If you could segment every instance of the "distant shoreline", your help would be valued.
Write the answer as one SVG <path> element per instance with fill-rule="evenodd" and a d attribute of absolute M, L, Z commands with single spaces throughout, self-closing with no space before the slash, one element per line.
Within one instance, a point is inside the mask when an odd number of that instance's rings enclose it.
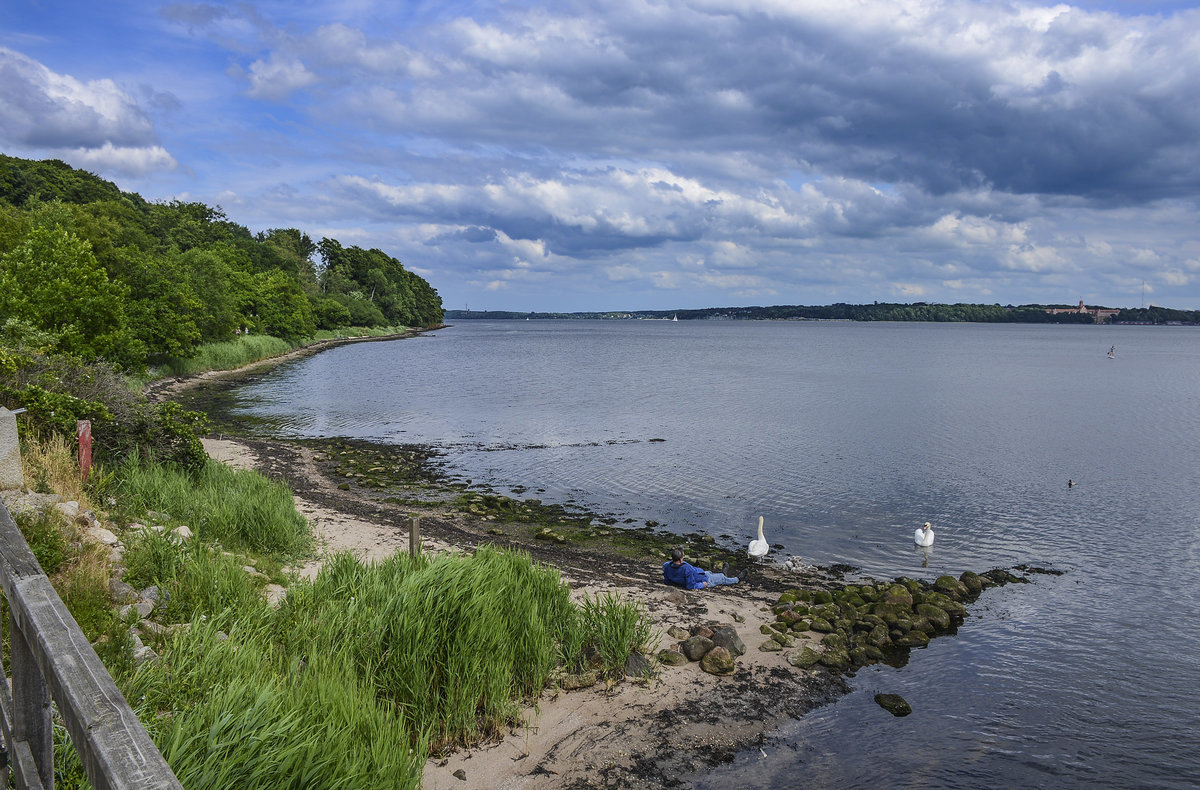
<path fill-rule="evenodd" d="M 838 304 L 817 306 L 789 305 L 735 307 L 716 307 L 693 309 L 586 311 L 566 312 L 485 310 L 445 310 L 445 320 L 774 320 L 875 322 L 888 321 L 934 323 L 1021 323 L 1044 324 L 1200 326 L 1200 311 L 1177 310 L 1152 306 L 1148 308 L 1111 308 L 1084 304 L 1082 300 L 1077 305 L 1031 304 L 1026 305 L 905 303 Z"/>

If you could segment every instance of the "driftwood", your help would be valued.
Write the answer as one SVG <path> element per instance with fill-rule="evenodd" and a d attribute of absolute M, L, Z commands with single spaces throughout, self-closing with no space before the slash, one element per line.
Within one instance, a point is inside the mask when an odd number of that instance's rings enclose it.
<path fill-rule="evenodd" d="M 50 700 L 54 701 L 95 790 L 181 789 L 180 784 L 45 575 L 4 505 L 0 502 L 0 585 L 9 604 L 9 631 L 12 661 L 11 694 L 6 684 L 0 684 L 0 726 L 18 788 L 53 788 L 53 745 Z"/>

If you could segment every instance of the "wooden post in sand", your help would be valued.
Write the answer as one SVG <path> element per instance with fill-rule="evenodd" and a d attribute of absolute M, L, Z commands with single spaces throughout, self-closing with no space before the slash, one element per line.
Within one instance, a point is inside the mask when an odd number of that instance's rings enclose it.
<path fill-rule="evenodd" d="M 420 520 L 418 516 L 411 516 L 410 539 L 410 553 L 413 558 L 419 557 L 421 553 L 420 528 Z"/>

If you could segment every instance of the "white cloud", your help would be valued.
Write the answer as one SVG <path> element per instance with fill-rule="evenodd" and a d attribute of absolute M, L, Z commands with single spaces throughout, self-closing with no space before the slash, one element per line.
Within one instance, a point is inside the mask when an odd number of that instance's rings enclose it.
<path fill-rule="evenodd" d="M 296 91 L 309 87 L 318 82 L 317 76 L 308 70 L 299 59 L 272 53 L 268 61 L 256 60 L 250 65 L 248 78 L 249 82 L 248 95 L 255 98 L 271 101 L 282 101 Z"/>
<path fill-rule="evenodd" d="M 25 55 L 0 47 L 0 141 L 6 145 L 51 151 L 98 148 L 107 145 L 122 148 L 131 146 L 142 147 L 157 143 L 157 136 L 150 120 L 131 96 L 110 79 L 82 81 L 71 76 L 54 72 Z"/>
<path fill-rule="evenodd" d="M 75 166 L 94 172 L 113 173 L 129 176 L 143 176 L 149 173 L 175 170 L 180 165 L 162 146 L 134 147 L 118 147 L 106 142 L 98 148 L 79 148 L 60 152 L 64 159 Z"/>

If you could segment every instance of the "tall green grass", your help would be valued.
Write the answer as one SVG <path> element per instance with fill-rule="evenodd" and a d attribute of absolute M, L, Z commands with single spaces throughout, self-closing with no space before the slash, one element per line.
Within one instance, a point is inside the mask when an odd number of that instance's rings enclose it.
<path fill-rule="evenodd" d="M 427 562 L 400 553 L 376 565 L 363 565 L 346 554 L 329 561 L 312 584 L 293 588 L 281 613 L 280 643 L 321 653 L 345 644 L 363 677 L 369 677 L 378 695 L 405 711 L 413 723 L 413 739 L 428 737 L 435 748 L 498 734 L 504 725 L 518 721 L 522 701 L 538 693 L 559 661 L 563 631 L 572 627 L 570 593 L 555 570 L 532 563 L 527 555 L 483 547 L 474 555 L 444 555 Z"/>
<path fill-rule="evenodd" d="M 212 370 L 231 370 L 258 361 L 292 351 L 296 346 L 282 339 L 266 335 L 242 335 L 231 341 L 206 344 L 202 345 L 192 357 L 168 357 L 154 369 L 154 377 L 190 375 Z"/>
<path fill-rule="evenodd" d="M 210 460 L 197 474 L 190 474 L 173 466 L 147 462 L 135 455 L 116 468 L 108 488 L 115 495 L 126 512 L 137 517 L 153 511 L 168 514 L 173 524 L 188 525 L 202 541 L 220 542 L 224 547 L 285 556 L 298 556 L 311 550 L 312 538 L 304 517 L 296 512 L 292 494 L 286 486 L 248 470 L 237 470 Z"/>
<path fill-rule="evenodd" d="M 323 788 L 365 789 L 419 788 L 426 749 L 418 738 L 414 746 L 410 725 L 403 711 L 378 698 L 347 658 L 345 648 L 311 656 L 305 661 L 286 661 L 273 642 L 269 617 L 264 616 L 233 625 L 226 636 L 218 628 L 225 618 L 197 619 L 163 648 L 164 661 L 143 667 L 124 679 L 125 694 L 151 711 L 171 711 L 171 715 L 157 717 L 151 734 L 184 787 L 259 790 Z"/>
<path fill-rule="evenodd" d="M 320 331 L 310 337 L 294 343 L 270 335 L 242 335 L 231 341 L 212 343 L 201 345 L 191 357 L 167 357 L 159 362 L 151 372 L 151 378 L 193 375 L 208 371 L 233 370 L 262 360 L 281 355 L 316 342 L 340 338 L 381 337 L 405 332 L 406 326 L 390 327 L 356 327 Z"/>

